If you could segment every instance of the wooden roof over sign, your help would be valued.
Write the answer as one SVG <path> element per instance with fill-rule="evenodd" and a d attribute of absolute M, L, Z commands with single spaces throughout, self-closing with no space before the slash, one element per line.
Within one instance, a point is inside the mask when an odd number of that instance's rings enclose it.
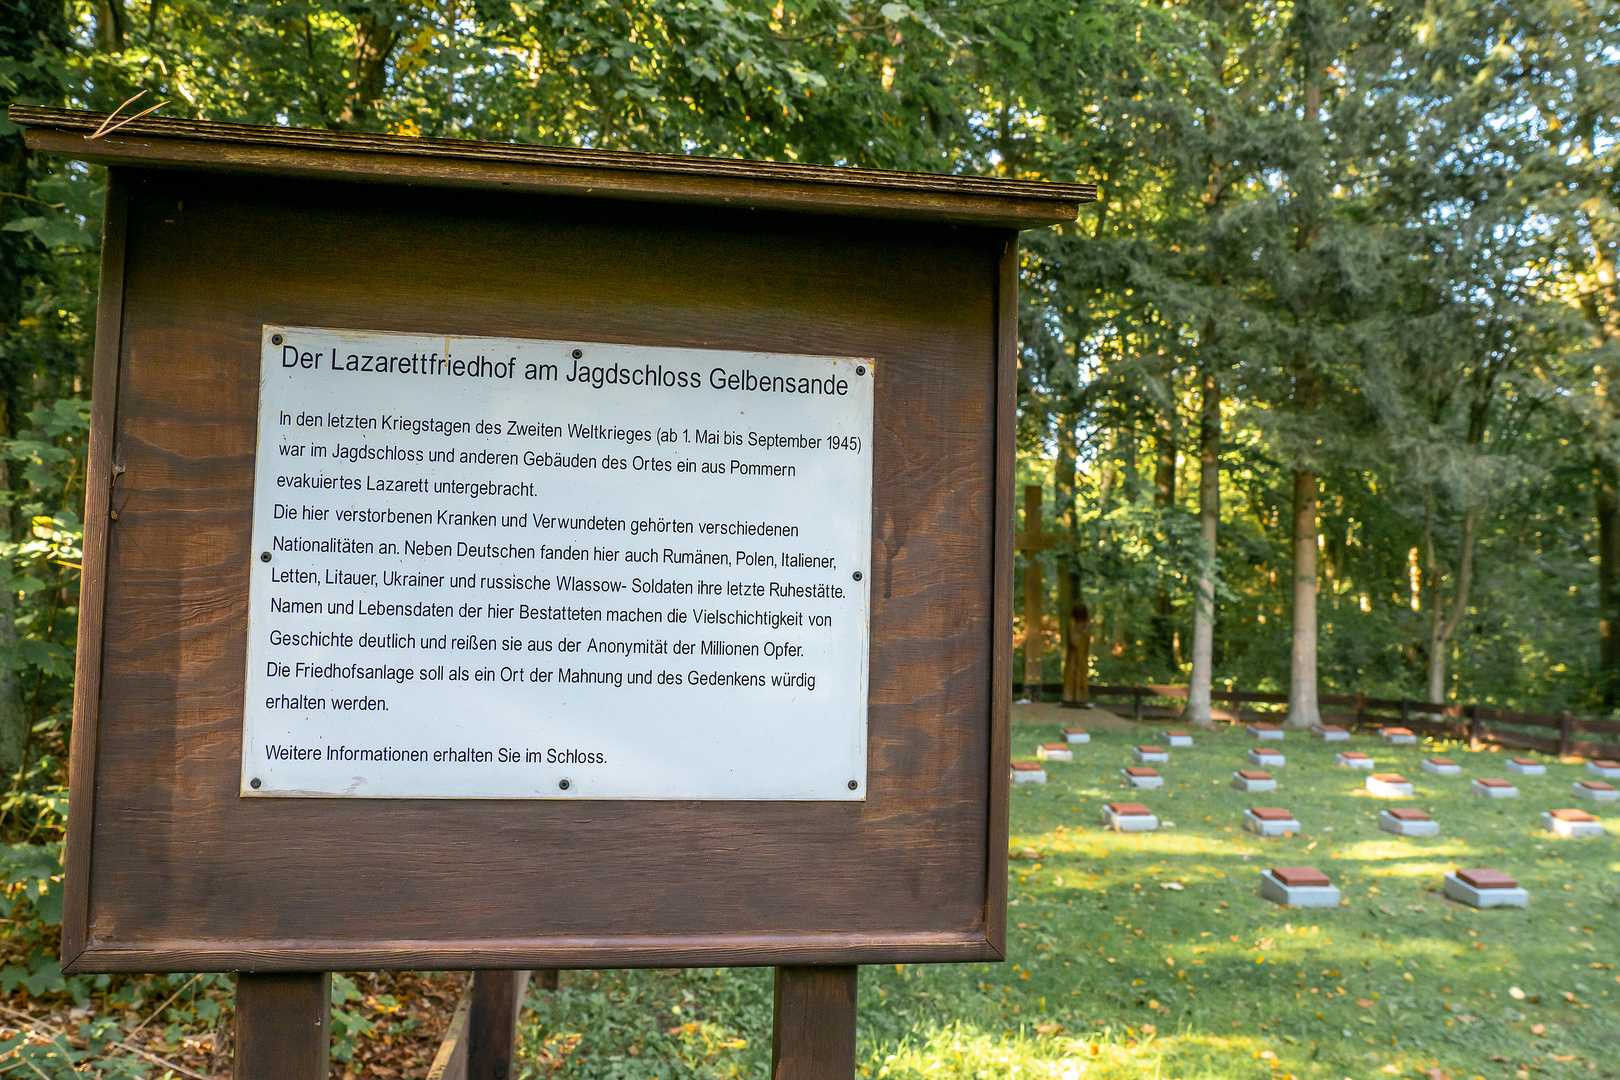
<path fill-rule="evenodd" d="M 523 190 L 596 198 L 705 204 L 847 216 L 917 220 L 1023 229 L 1075 220 L 1080 204 L 1097 200 L 1096 185 L 1054 183 L 562 147 L 423 138 L 148 117 L 124 123 L 96 136 L 107 118 L 102 113 L 12 105 L 8 117 L 25 130 L 29 148 L 112 166 L 192 170 L 448 187 Z"/>

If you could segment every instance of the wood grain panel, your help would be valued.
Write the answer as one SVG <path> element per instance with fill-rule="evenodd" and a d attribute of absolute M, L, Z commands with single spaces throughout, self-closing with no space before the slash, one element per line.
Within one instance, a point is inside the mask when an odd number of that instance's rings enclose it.
<path fill-rule="evenodd" d="M 821 967 L 777 967 L 774 983 L 772 1057 L 771 1080 L 853 1080 L 856 1058 L 858 968 L 851 966 Z"/>
<path fill-rule="evenodd" d="M 88 934 L 88 897 L 97 759 L 107 553 L 112 496 L 118 367 L 121 344 L 125 258 L 129 202 L 126 175 L 116 168 L 109 173 L 105 210 L 92 387 L 92 404 L 87 463 L 85 526 L 74 695 L 74 717 L 70 750 L 70 806 L 78 810 L 68 820 L 64 859 L 63 955 L 70 958 L 83 950 Z"/>
<path fill-rule="evenodd" d="M 636 207 L 545 197 L 156 173 L 131 174 L 123 324 L 117 352 L 117 518 L 107 536 L 101 691 L 93 772 L 96 797 L 82 952 L 67 952 L 72 970 L 338 969 L 914 962 L 999 958 L 1004 930 L 1006 693 L 992 693 L 1006 598 L 998 591 L 1010 514 L 1002 513 L 1011 443 L 1009 322 L 1008 231 L 866 222 L 690 207 Z M 876 363 L 869 797 L 862 804 L 239 799 L 238 789 L 260 330 L 266 323 L 872 356 Z"/>

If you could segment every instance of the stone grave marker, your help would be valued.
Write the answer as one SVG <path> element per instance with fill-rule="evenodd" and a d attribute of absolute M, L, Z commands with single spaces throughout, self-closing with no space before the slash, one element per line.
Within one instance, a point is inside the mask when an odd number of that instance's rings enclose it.
<path fill-rule="evenodd" d="M 1365 789 L 1374 795 L 1390 798 L 1401 798 L 1410 797 L 1413 793 L 1413 785 L 1398 773 L 1374 773 L 1365 780 Z"/>
<path fill-rule="evenodd" d="M 1317 724 L 1310 729 L 1313 736 L 1325 742 L 1346 741 L 1350 740 L 1350 734 L 1343 726 L 1328 724 Z"/>
<path fill-rule="evenodd" d="M 1546 769 L 1544 765 L 1534 759 L 1521 757 L 1510 758 L 1505 764 L 1506 771 L 1521 775 L 1539 776 L 1546 775 Z"/>
<path fill-rule="evenodd" d="M 1193 739 L 1190 733 L 1185 731 L 1167 731 L 1166 738 L 1169 746 L 1173 748 L 1192 747 L 1194 744 Z"/>
<path fill-rule="evenodd" d="M 1066 728 L 1062 730 L 1066 740 L 1069 744 L 1086 744 L 1090 742 L 1090 735 L 1085 729 L 1079 728 Z"/>
<path fill-rule="evenodd" d="M 1169 755 L 1163 748 L 1155 745 L 1138 745 L 1133 748 L 1133 758 L 1140 763 L 1146 763 L 1150 762 L 1165 763 L 1169 762 Z"/>
<path fill-rule="evenodd" d="M 1069 762 L 1073 762 L 1073 754 L 1066 743 L 1040 744 L 1037 750 L 1037 757 L 1044 760 Z"/>
<path fill-rule="evenodd" d="M 1281 741 L 1284 737 L 1284 732 L 1274 724 L 1267 722 L 1256 722 L 1246 725 L 1246 729 L 1252 737 L 1259 739 Z"/>
<path fill-rule="evenodd" d="M 1044 784 L 1047 780 L 1047 775 L 1042 765 L 1035 761 L 1014 761 L 1011 765 L 1011 779 L 1014 784 Z"/>
<path fill-rule="evenodd" d="M 1439 824 L 1426 812 L 1412 808 L 1391 808 L 1380 811 L 1378 825 L 1381 830 L 1403 836 L 1431 836 L 1439 834 Z"/>
<path fill-rule="evenodd" d="M 1421 767 L 1424 772 L 1437 775 L 1457 775 L 1461 774 L 1461 768 L 1452 760 L 1440 757 L 1432 757 L 1424 760 Z"/>
<path fill-rule="evenodd" d="M 1298 834 L 1303 831 L 1300 823 L 1288 810 L 1272 807 L 1246 808 L 1243 817 L 1243 826 L 1245 830 L 1266 837 L 1278 837 Z"/>
<path fill-rule="evenodd" d="M 1542 813 L 1542 829 L 1561 837 L 1576 838 L 1605 835 L 1605 828 L 1601 821 L 1587 812 L 1576 809 L 1557 809 Z"/>
<path fill-rule="evenodd" d="M 1409 728 L 1394 726 L 1380 728 L 1380 734 L 1390 745 L 1404 745 L 1416 743 L 1416 735 Z"/>
<path fill-rule="evenodd" d="M 1336 754 L 1336 762 L 1341 767 L 1355 769 L 1372 769 L 1374 765 L 1373 759 L 1367 754 L 1356 751 L 1341 751 Z"/>
<path fill-rule="evenodd" d="M 1620 800 L 1620 792 L 1613 786 L 1605 782 L 1593 780 L 1576 782 L 1572 786 L 1572 792 L 1575 796 L 1595 801 L 1606 802 Z"/>
<path fill-rule="evenodd" d="M 1247 751 L 1246 758 L 1252 764 L 1270 767 L 1280 767 L 1286 764 L 1285 756 L 1276 749 L 1264 747 L 1256 747 Z"/>
<path fill-rule="evenodd" d="M 1255 769 L 1245 769 L 1233 772 L 1232 786 L 1239 790 L 1249 792 L 1264 792 L 1277 790 L 1278 782 L 1267 772 Z"/>
<path fill-rule="evenodd" d="M 1620 779 L 1620 761 L 1609 759 L 1595 759 L 1587 763 L 1586 771 L 1605 779 Z"/>
<path fill-rule="evenodd" d="M 1471 791 L 1475 796 L 1497 799 L 1519 798 L 1519 791 L 1517 787 L 1507 780 L 1496 778 L 1475 778 L 1471 783 Z"/>
<path fill-rule="evenodd" d="M 1156 816 L 1142 803 L 1114 802 L 1105 805 L 1102 809 L 1102 820 L 1105 827 L 1120 832 L 1144 832 L 1157 830 L 1159 822 Z"/>
<path fill-rule="evenodd" d="M 1163 787 L 1163 779 L 1154 769 L 1144 766 L 1131 766 L 1121 770 L 1123 778 L 1133 787 L 1140 789 L 1155 789 Z"/>
<path fill-rule="evenodd" d="M 1476 868 L 1455 871 L 1444 875 L 1444 894 L 1454 900 L 1476 908 L 1503 906 L 1525 906 L 1529 900 L 1527 891 L 1519 887 L 1515 879 L 1504 873 L 1492 869 Z"/>
<path fill-rule="evenodd" d="M 1340 905 L 1341 897 L 1339 889 L 1333 885 L 1327 875 L 1313 867 L 1277 867 L 1262 871 L 1260 891 L 1263 897 L 1280 905 L 1306 907 L 1331 907 Z"/>

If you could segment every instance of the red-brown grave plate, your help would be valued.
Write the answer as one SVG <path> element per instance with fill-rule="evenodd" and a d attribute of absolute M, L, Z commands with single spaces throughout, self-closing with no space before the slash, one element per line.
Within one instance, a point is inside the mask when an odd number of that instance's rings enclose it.
<path fill-rule="evenodd" d="M 1376 773 L 1371 775 L 1371 779 L 1384 783 L 1393 784 L 1401 784 L 1407 782 L 1403 775 L 1391 773 Z"/>
<path fill-rule="evenodd" d="M 1248 813 L 1261 820 L 1291 820 L 1294 816 L 1285 809 L 1277 808 L 1251 808 Z"/>
<path fill-rule="evenodd" d="M 1331 885 L 1330 879 L 1321 871 L 1313 867 L 1274 867 L 1271 871 L 1273 877 L 1282 884 L 1289 887 L 1317 887 Z"/>
<path fill-rule="evenodd" d="M 1403 821 L 1423 821 L 1432 820 L 1430 815 L 1420 810 L 1409 808 L 1398 808 L 1384 811 L 1394 818 Z"/>
<path fill-rule="evenodd" d="M 1594 822 L 1598 819 L 1587 812 L 1576 809 L 1557 809 L 1548 812 L 1556 819 L 1574 823 Z"/>
<path fill-rule="evenodd" d="M 1476 889 L 1509 889 L 1518 887 L 1515 879 L 1497 870 L 1482 868 L 1455 870 L 1455 877 Z"/>
<path fill-rule="evenodd" d="M 1125 817 L 1144 816 L 1151 816 L 1152 812 L 1143 804 L 1131 802 L 1123 803 L 1108 803 L 1109 810 L 1117 816 Z"/>
<path fill-rule="evenodd" d="M 1153 768 L 1139 766 L 1128 767 L 1124 770 L 1129 776 L 1138 777 L 1150 777 L 1159 775 Z"/>
<path fill-rule="evenodd" d="M 1272 779 L 1271 775 L 1266 772 L 1258 770 L 1239 770 L 1238 775 L 1242 778 L 1248 780 L 1268 780 Z"/>

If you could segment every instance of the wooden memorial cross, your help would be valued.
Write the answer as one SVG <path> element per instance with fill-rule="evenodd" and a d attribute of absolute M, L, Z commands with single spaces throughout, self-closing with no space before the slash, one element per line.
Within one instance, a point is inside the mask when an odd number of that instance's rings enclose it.
<path fill-rule="evenodd" d="M 1060 536 L 1043 532 L 1042 502 L 1043 490 L 1040 485 L 1026 485 L 1024 489 L 1024 531 L 1017 534 L 1015 548 L 1027 555 L 1024 584 L 1026 630 L 1024 637 L 1024 694 L 1032 701 L 1039 701 L 1043 684 L 1044 619 L 1043 614 L 1044 588 L 1044 568 L 1039 554 L 1059 544 Z"/>
<path fill-rule="evenodd" d="M 1012 647 L 1016 419 L 1018 230 L 1074 220 L 1094 187 L 144 118 L 108 129 L 101 114 L 11 106 L 30 147 L 109 168 L 94 370 L 65 868 L 61 966 L 66 973 L 238 972 L 238 1078 L 314 1080 L 326 1074 L 329 971 L 475 970 L 466 1059 L 477 1080 L 503 1080 L 524 971 L 629 967 L 776 966 L 773 1080 L 851 1080 L 858 964 L 1000 961 L 1005 956 Z M 1039 685 L 1039 563 L 1031 566 L 1033 681 Z M 1042 550 L 1038 488 L 1019 550 Z"/>

